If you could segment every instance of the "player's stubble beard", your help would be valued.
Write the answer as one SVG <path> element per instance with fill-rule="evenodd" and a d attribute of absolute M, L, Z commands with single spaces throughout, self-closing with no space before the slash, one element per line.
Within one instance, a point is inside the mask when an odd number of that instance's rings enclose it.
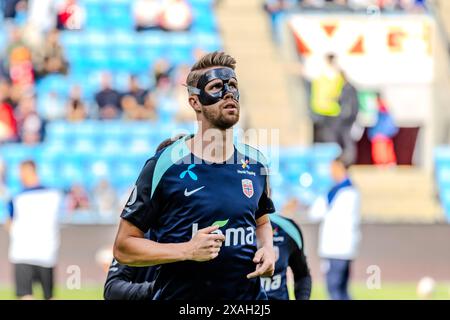
<path fill-rule="evenodd" d="M 240 113 L 240 105 L 235 101 L 237 107 L 235 112 L 232 114 L 228 114 L 228 112 L 225 108 L 226 104 L 222 102 L 222 106 L 220 106 L 220 101 L 216 106 L 212 105 L 208 106 L 202 106 L 202 113 L 204 117 L 210 124 L 211 128 L 215 128 L 221 130 L 225 130 L 229 129 L 235 125 L 239 121 Z"/>

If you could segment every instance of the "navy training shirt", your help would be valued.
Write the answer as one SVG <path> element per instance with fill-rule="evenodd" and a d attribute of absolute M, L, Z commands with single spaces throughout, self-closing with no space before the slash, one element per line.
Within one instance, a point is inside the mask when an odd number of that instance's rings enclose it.
<path fill-rule="evenodd" d="M 275 214 L 270 216 L 273 232 L 273 241 L 276 257 L 274 276 L 261 278 L 262 285 L 270 300 L 289 300 L 289 296 L 287 287 L 286 274 L 288 266 L 292 267 L 296 282 L 301 281 L 300 275 L 305 276 L 309 275 L 309 271 L 303 249 L 303 239 L 301 231 L 297 224 L 292 220 Z M 301 264 L 296 262 L 301 260 Z"/>
<path fill-rule="evenodd" d="M 247 275 L 255 270 L 256 266 L 253 260 L 257 248 L 256 237 L 256 219 L 267 213 L 273 213 L 275 209 L 269 195 L 268 176 L 264 158 L 259 151 L 247 145 L 236 144 L 231 159 L 223 163 L 206 163 L 192 154 L 186 145 L 187 135 L 159 152 L 147 161 L 138 179 L 121 217 L 145 232 L 151 229 L 159 243 L 179 243 L 189 241 L 198 230 L 217 224 L 226 238 L 222 246 L 218 258 L 205 262 L 186 261 L 159 265 L 156 270 L 153 299 L 157 300 L 180 299 L 195 299 L 218 300 L 222 299 L 249 300 L 267 299 L 259 278 L 247 279 Z"/>

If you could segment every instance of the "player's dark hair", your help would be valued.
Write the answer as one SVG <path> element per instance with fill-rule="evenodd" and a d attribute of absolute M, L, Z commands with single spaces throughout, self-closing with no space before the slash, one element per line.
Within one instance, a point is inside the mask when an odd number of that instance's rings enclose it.
<path fill-rule="evenodd" d="M 156 150 L 156 152 L 158 152 L 163 149 L 169 146 L 175 142 L 176 141 L 186 136 L 186 134 L 180 134 L 176 136 L 175 137 L 166 139 L 161 142 L 158 146 Z"/>
<path fill-rule="evenodd" d="M 205 55 L 201 58 L 193 65 L 187 78 L 186 83 L 189 86 L 196 87 L 198 81 L 203 74 L 203 70 L 208 68 L 215 67 L 226 67 L 230 68 L 234 70 L 236 66 L 236 61 L 233 57 L 229 55 L 224 52 L 215 51 Z"/>

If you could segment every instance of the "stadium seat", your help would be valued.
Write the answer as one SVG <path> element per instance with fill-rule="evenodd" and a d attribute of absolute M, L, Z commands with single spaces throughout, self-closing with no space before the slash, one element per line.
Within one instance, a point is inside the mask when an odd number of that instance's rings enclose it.
<path fill-rule="evenodd" d="M 67 78 L 66 76 L 59 74 L 51 74 L 42 79 L 37 82 L 37 90 L 42 93 L 47 93 L 51 91 L 54 91 L 62 95 L 67 96 L 69 91 L 68 83 Z"/>
<path fill-rule="evenodd" d="M 122 2 L 123 3 L 117 2 L 109 3 L 105 12 L 106 22 L 108 29 L 127 30 L 125 31 L 133 30 L 134 22 L 131 11 L 130 3 Z"/>
<path fill-rule="evenodd" d="M 106 70 L 110 70 L 111 67 L 110 62 L 110 54 L 109 50 L 104 49 L 100 48 L 95 48 L 91 47 L 86 49 L 85 57 L 86 61 L 86 68 L 87 66 L 90 70 L 97 71 Z"/>
<path fill-rule="evenodd" d="M 125 71 L 131 73 L 137 73 L 141 71 L 144 63 L 142 59 L 136 59 L 137 55 L 135 51 L 125 48 L 120 49 L 115 49 L 110 59 L 110 67 L 112 71 L 116 72 Z"/>
<path fill-rule="evenodd" d="M 198 33 L 195 33 L 195 37 L 196 41 L 195 42 L 197 47 L 199 47 L 203 50 L 207 52 L 216 51 L 222 49 L 222 45 L 220 41 L 220 40 L 215 33 L 196 32 Z"/>
<path fill-rule="evenodd" d="M 5 222 L 6 219 L 8 215 L 6 204 L 6 202 L 2 201 L 0 201 L 0 224 Z"/>

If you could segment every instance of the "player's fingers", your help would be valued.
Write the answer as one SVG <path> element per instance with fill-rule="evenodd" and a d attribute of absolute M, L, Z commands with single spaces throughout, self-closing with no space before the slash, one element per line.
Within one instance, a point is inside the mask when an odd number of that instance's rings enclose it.
<path fill-rule="evenodd" d="M 215 253 L 213 254 L 218 253 L 219 253 L 220 249 L 218 248 L 210 248 L 209 253 Z"/>
<path fill-rule="evenodd" d="M 261 273 L 258 269 L 253 272 L 247 275 L 248 280 L 249 279 L 257 277 L 261 275 Z"/>
<path fill-rule="evenodd" d="M 211 253 L 209 257 L 210 257 L 211 260 L 216 258 L 218 255 L 218 253 Z"/>
<path fill-rule="evenodd" d="M 223 241 L 225 240 L 225 236 L 222 234 L 209 234 L 208 237 L 208 239 L 213 240 Z"/>
<path fill-rule="evenodd" d="M 207 234 L 211 233 L 212 232 L 213 232 L 219 228 L 219 226 L 215 225 L 217 226 L 211 226 L 198 230 L 198 233 Z"/>
<path fill-rule="evenodd" d="M 264 276 L 269 276 L 273 275 L 273 266 L 271 262 L 263 262 L 262 264 L 258 265 L 257 270 L 259 270 L 260 274 Z"/>
<path fill-rule="evenodd" d="M 258 250 L 255 254 L 254 259 L 253 257 L 253 262 L 256 263 L 260 263 L 263 257 L 264 252 L 262 250 Z"/>
<path fill-rule="evenodd" d="M 213 248 L 220 248 L 218 249 L 222 248 L 222 241 L 218 242 L 214 241 Z"/>
<path fill-rule="evenodd" d="M 208 247 L 221 248 L 223 244 L 223 241 L 213 240 L 209 240 L 208 243 Z"/>

